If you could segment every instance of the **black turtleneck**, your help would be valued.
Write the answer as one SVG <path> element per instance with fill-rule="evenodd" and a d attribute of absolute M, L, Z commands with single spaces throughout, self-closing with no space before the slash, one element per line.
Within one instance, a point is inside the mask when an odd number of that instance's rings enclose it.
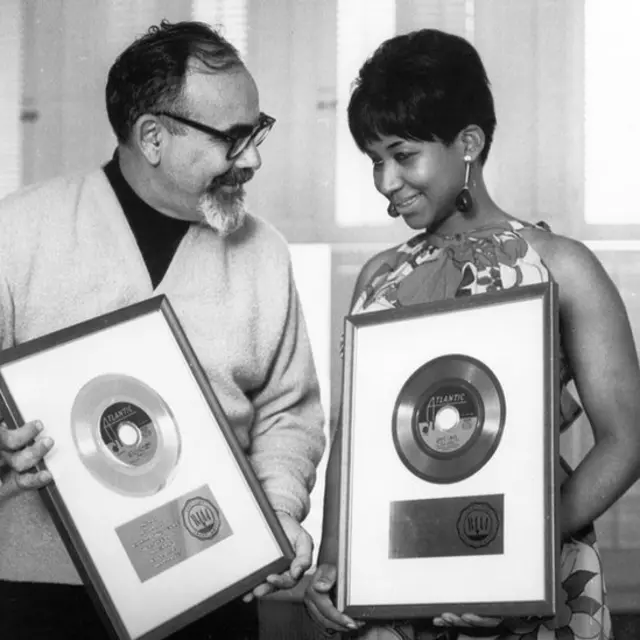
<path fill-rule="evenodd" d="M 118 199 L 138 245 L 147 268 L 154 288 L 161 282 L 177 249 L 180 242 L 189 228 L 190 222 L 173 218 L 161 213 L 144 202 L 133 190 L 124 177 L 119 166 L 117 150 L 113 157 L 103 168 L 106 175 Z"/>

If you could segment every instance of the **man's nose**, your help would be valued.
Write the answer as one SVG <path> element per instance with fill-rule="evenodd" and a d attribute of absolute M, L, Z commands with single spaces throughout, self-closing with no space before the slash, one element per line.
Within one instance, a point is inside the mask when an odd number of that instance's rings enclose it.
<path fill-rule="evenodd" d="M 260 154 L 256 145 L 252 140 L 242 152 L 235 161 L 235 166 L 239 168 L 247 168 L 256 171 L 260 168 L 262 163 Z"/>

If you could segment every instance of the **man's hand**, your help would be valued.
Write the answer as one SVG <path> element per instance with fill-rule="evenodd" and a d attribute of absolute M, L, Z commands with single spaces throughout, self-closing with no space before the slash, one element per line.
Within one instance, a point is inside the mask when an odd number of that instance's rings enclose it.
<path fill-rule="evenodd" d="M 255 597 L 260 597 L 279 589 L 290 589 L 296 584 L 312 564 L 313 542 L 311 537 L 301 525 L 291 516 L 283 512 L 276 511 L 279 521 L 293 548 L 295 555 L 288 570 L 279 575 L 275 574 L 266 577 L 267 582 L 259 585 L 250 593 L 243 597 L 244 602 L 249 602 Z"/>
<path fill-rule="evenodd" d="M 41 488 L 53 480 L 49 471 L 37 471 L 33 469 L 53 446 L 53 440 L 48 437 L 40 437 L 43 427 L 39 421 L 32 421 L 16 429 L 9 429 L 4 422 L 0 422 L 0 472 L 4 466 L 9 468 L 9 473 L 2 476 L 2 484 L 0 488 L 0 499 L 20 490 L 32 490 Z"/>

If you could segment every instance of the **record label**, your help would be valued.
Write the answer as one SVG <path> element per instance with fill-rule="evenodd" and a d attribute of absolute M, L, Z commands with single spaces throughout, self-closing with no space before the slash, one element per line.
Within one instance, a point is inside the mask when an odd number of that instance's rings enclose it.
<path fill-rule="evenodd" d="M 438 453 L 449 453 L 459 451 L 472 439 L 480 422 L 481 413 L 478 402 L 473 393 L 461 384 L 449 383 L 435 386 L 427 395 L 418 410 L 417 419 L 418 432 L 428 450 Z"/>
<path fill-rule="evenodd" d="M 144 464 L 153 459 L 158 445 L 158 438 L 152 421 L 148 414 L 131 402 L 117 402 L 107 407 L 100 418 L 100 435 L 104 444 L 117 459 L 126 464 L 137 466 Z"/>
<path fill-rule="evenodd" d="M 497 448 L 504 426 L 506 411 L 503 391 L 497 378 L 485 364 L 474 358 L 461 354 L 452 354 L 439 357 L 420 366 L 404 384 L 395 403 L 392 420 L 393 441 L 401 461 L 413 474 L 425 480 L 436 483 L 456 482 L 471 476 L 486 464 Z"/>

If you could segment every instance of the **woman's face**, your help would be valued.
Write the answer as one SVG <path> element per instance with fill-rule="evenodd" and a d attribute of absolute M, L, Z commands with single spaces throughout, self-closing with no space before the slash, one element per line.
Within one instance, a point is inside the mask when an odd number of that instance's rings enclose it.
<path fill-rule="evenodd" d="M 366 147 L 365 151 L 372 161 L 374 182 L 376 189 L 387 198 L 409 227 L 415 230 L 429 228 L 433 230 L 455 210 L 455 200 L 464 184 L 464 166 L 463 154 L 456 143 L 447 146 L 440 142 L 425 142 L 383 135 Z"/>

